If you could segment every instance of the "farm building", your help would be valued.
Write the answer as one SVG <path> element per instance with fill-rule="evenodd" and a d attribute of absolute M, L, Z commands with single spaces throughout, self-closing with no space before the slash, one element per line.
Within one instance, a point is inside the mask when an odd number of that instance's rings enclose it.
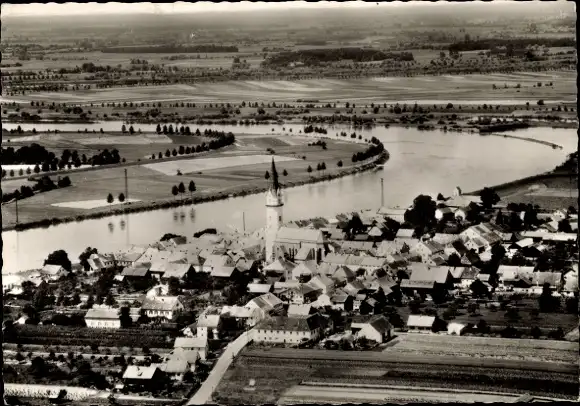
<path fill-rule="evenodd" d="M 158 296 L 151 298 L 152 297 L 147 298 L 143 301 L 142 308 L 143 312 L 150 318 L 164 318 L 170 320 L 174 317 L 174 315 L 180 312 L 185 308 L 177 296 Z"/>
<path fill-rule="evenodd" d="M 253 337 L 254 341 L 259 342 L 292 343 L 298 344 L 303 341 L 312 340 L 316 340 L 320 336 L 321 330 L 320 318 L 316 315 L 306 317 L 294 317 L 276 316 L 262 320 L 261 322 L 257 324 L 253 331 Z"/>
<path fill-rule="evenodd" d="M 157 366 L 148 366 L 150 367 L 129 365 L 125 371 L 122 378 L 126 387 L 130 387 L 136 389 L 151 390 L 162 383 L 164 374 Z"/>
<path fill-rule="evenodd" d="M 435 324 L 435 320 L 436 320 L 434 316 L 414 315 L 409 315 L 407 322 L 407 327 L 409 332 L 418 333 L 428 333 L 432 332 Z"/>
<path fill-rule="evenodd" d="M 205 360 L 207 355 L 208 349 L 208 341 L 207 337 L 177 337 L 175 340 L 173 353 L 184 350 L 187 351 L 197 351 L 201 360 Z M 184 334 L 186 334 L 189 327 L 184 330 Z"/>
<path fill-rule="evenodd" d="M 87 314 L 85 316 L 85 322 L 87 327 L 98 328 L 104 328 L 117 329 L 121 327 L 121 323 L 119 317 L 119 309 L 110 308 L 93 308 L 88 310 Z"/>
<path fill-rule="evenodd" d="M 394 333 L 393 327 L 383 315 L 376 315 L 363 322 L 352 322 L 350 326 L 350 332 L 357 338 L 361 338 L 363 337 L 369 340 L 374 341 L 380 344 L 389 340 L 393 337 Z"/>

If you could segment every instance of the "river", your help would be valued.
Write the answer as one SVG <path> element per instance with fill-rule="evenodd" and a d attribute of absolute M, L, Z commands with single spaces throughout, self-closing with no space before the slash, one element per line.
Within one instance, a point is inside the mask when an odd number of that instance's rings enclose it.
<path fill-rule="evenodd" d="M 441 131 L 422 132 L 412 128 L 393 127 L 387 128 L 378 127 L 373 129 L 355 131 L 366 137 L 377 136 L 391 155 L 382 171 L 361 173 L 327 182 L 286 189 L 284 193 L 284 221 L 317 216 L 330 216 L 338 213 L 380 207 L 380 177 L 384 178 L 385 206 L 408 206 L 417 195 L 423 193 L 435 196 L 440 192 L 448 196 L 456 185 L 467 191 L 502 183 L 548 171 L 564 161 L 566 155 L 578 149 L 576 129 L 531 128 L 514 132 L 518 136 L 547 141 L 561 145 L 564 149 L 553 149 L 544 145 L 508 138 L 462 133 L 445 133 Z M 225 231 L 234 227 L 242 230 L 242 211 L 245 215 L 246 232 L 265 226 L 264 196 L 261 194 L 177 208 L 123 215 L 18 232 L 2 232 L 4 272 L 12 272 L 39 267 L 50 252 L 63 248 L 74 261 L 86 246 L 96 247 L 102 252 L 111 252 L 132 244 L 150 244 L 169 232 L 190 236 L 195 232 L 207 227 L 214 227 Z M 253 134 L 283 131 L 281 127 L 301 129 L 303 126 L 246 126 L 212 126 L 239 134 L 248 127 Z M 352 128 L 329 128 L 329 135 L 342 131 L 353 132 Z"/>

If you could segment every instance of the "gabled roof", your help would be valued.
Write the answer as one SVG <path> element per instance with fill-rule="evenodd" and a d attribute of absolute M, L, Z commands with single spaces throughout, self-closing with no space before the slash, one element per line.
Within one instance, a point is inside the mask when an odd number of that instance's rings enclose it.
<path fill-rule="evenodd" d="M 436 286 L 434 281 L 415 281 L 408 279 L 403 279 L 400 284 L 401 289 L 402 288 L 415 289 L 432 289 Z"/>
<path fill-rule="evenodd" d="M 172 374 L 180 374 L 184 373 L 189 370 L 190 363 L 185 359 L 177 357 L 171 356 L 170 357 L 162 368 L 161 366 L 161 370 L 167 373 Z"/>
<path fill-rule="evenodd" d="M 304 261 L 306 262 L 302 262 L 298 265 L 292 270 L 292 277 L 297 278 L 303 275 L 312 275 L 316 273 L 317 269 L 317 265 L 316 261 Z"/>
<path fill-rule="evenodd" d="M 248 292 L 253 293 L 269 293 L 274 285 L 267 283 L 250 283 L 247 285 L 248 291 Z"/>
<path fill-rule="evenodd" d="M 431 281 L 442 284 L 446 282 L 450 274 L 449 267 L 429 267 L 424 264 L 418 263 L 413 265 L 411 270 L 410 281 Z"/>
<path fill-rule="evenodd" d="M 320 321 L 318 316 L 313 315 L 309 317 L 292 317 L 276 316 L 264 319 L 255 327 L 256 329 L 278 331 L 296 332 L 294 331 L 310 332 L 320 327 Z"/>
<path fill-rule="evenodd" d="M 382 315 L 375 315 L 367 322 L 373 329 L 382 334 L 383 334 L 389 331 L 392 327 L 391 323 Z"/>
<path fill-rule="evenodd" d="M 360 291 L 365 289 L 365 288 L 364 284 L 360 281 L 356 280 L 353 281 L 348 283 L 344 286 L 343 290 L 347 293 L 351 295 L 357 294 Z"/>
<path fill-rule="evenodd" d="M 260 308 L 266 312 L 273 310 L 278 305 L 282 304 L 282 301 L 277 297 L 271 293 L 267 293 L 250 300 L 246 306 L 252 304 L 256 306 L 256 307 Z"/>
<path fill-rule="evenodd" d="M 269 271 L 281 273 L 290 272 L 296 267 L 296 264 L 292 262 L 286 260 L 282 258 L 278 258 L 273 262 L 265 267 L 264 267 L 263 271 Z"/>
<path fill-rule="evenodd" d="M 562 281 L 562 272 L 533 272 L 533 284 L 541 286 L 545 283 L 549 283 L 551 287 L 555 287 L 560 285 Z"/>
<path fill-rule="evenodd" d="M 176 337 L 174 344 L 174 348 L 195 349 L 202 348 L 206 348 L 208 344 L 207 336 L 202 336 L 200 337 Z"/>
<path fill-rule="evenodd" d="M 149 268 L 147 267 L 140 266 L 138 267 L 127 267 L 123 269 L 122 276 L 125 277 L 129 276 L 134 277 L 145 277 L 149 272 Z"/>
<path fill-rule="evenodd" d="M 281 227 L 278 231 L 276 237 L 276 242 L 307 242 L 316 243 L 320 244 L 324 242 L 324 239 L 322 231 L 314 229 L 297 228 Z"/>
<path fill-rule="evenodd" d="M 290 288 L 291 291 L 296 295 L 308 295 L 318 290 L 313 287 L 308 285 L 309 284 L 299 284 L 298 286 Z"/>
<path fill-rule="evenodd" d="M 41 272 L 45 274 L 56 275 L 61 272 L 66 272 L 68 273 L 62 266 L 58 265 L 44 265 L 42 269 L 41 268 Z"/>
<path fill-rule="evenodd" d="M 315 257 L 314 253 L 314 249 L 310 248 L 306 246 L 302 246 L 298 251 L 294 257 L 295 260 L 300 261 L 313 260 Z"/>
<path fill-rule="evenodd" d="M 196 324 L 197 327 L 204 327 L 213 329 L 218 328 L 221 319 L 219 314 L 202 314 L 198 319 L 197 323 Z"/>
<path fill-rule="evenodd" d="M 148 310 L 171 311 L 177 309 L 181 304 L 177 296 L 159 296 L 151 298 L 145 298 L 142 304 L 141 308 L 144 310 Z"/>
<path fill-rule="evenodd" d="M 396 238 L 413 238 L 414 232 L 414 230 L 412 229 L 404 229 L 402 228 L 397 231 Z"/>
<path fill-rule="evenodd" d="M 331 278 L 325 275 L 316 275 L 307 283 L 316 289 L 324 289 L 333 287 L 335 283 Z"/>
<path fill-rule="evenodd" d="M 257 308 L 251 308 L 239 306 L 223 306 L 221 313 L 222 315 L 237 318 L 248 318 L 252 317 L 255 313 L 261 310 Z"/>
<path fill-rule="evenodd" d="M 90 308 L 87 312 L 84 319 L 105 320 L 118 320 L 119 318 L 118 309 L 96 308 Z"/>
<path fill-rule="evenodd" d="M 295 304 L 290 304 L 287 311 L 288 317 L 292 317 L 293 316 L 297 317 L 300 316 L 309 316 L 312 310 L 312 306 L 308 304 L 301 304 L 303 305 Z"/>
<path fill-rule="evenodd" d="M 226 267 L 231 267 L 235 265 L 235 264 L 231 257 L 227 255 L 210 254 L 206 259 L 203 265 L 205 268 Z"/>
<path fill-rule="evenodd" d="M 211 271 L 210 275 L 213 277 L 217 277 L 230 278 L 234 273 L 237 270 L 235 266 L 215 266 Z"/>
<path fill-rule="evenodd" d="M 421 246 L 426 248 L 430 254 L 433 254 L 444 251 L 444 246 L 434 241 L 430 240 L 425 240 L 427 241 L 422 241 L 417 244 L 413 249 L 415 253 Z"/>
<path fill-rule="evenodd" d="M 435 321 L 435 317 L 433 316 L 417 315 L 409 315 L 407 322 L 407 326 L 410 327 L 432 327 Z"/>
<path fill-rule="evenodd" d="M 156 366 L 150 366 L 148 367 L 142 366 L 128 365 L 123 375 L 123 379 L 136 379 L 149 380 L 154 377 L 155 373 L 158 369 Z"/>
<path fill-rule="evenodd" d="M 175 348 L 171 353 L 170 358 L 182 359 L 186 361 L 190 364 L 195 364 L 199 358 L 199 352 L 196 350 L 190 350 L 182 348 Z"/>
<path fill-rule="evenodd" d="M 344 266 L 339 266 L 332 276 L 332 278 L 341 282 L 346 281 L 349 279 L 355 278 L 356 277 L 355 273 L 348 268 Z"/>

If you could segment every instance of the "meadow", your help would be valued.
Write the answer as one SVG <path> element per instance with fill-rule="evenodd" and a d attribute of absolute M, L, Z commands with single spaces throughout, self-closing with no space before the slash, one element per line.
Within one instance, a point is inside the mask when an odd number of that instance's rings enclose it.
<path fill-rule="evenodd" d="M 354 79 L 311 79 L 288 81 L 267 81 L 245 80 L 210 83 L 180 84 L 152 86 L 119 87 L 61 92 L 41 92 L 11 97 L 3 100 L 62 102 L 81 104 L 124 101 L 131 102 L 188 101 L 198 103 L 256 101 L 294 102 L 299 99 L 314 99 L 324 102 L 357 102 L 442 103 L 451 102 L 512 104 L 516 101 L 535 103 L 539 98 L 548 101 L 576 101 L 576 76 L 574 71 L 554 71 L 552 72 L 525 72 L 505 74 L 487 74 L 398 77 L 381 77 Z M 553 86 L 536 87 L 537 82 L 553 82 Z M 495 83 L 497 89 L 492 88 Z M 516 89 L 518 83 L 521 87 Z"/>

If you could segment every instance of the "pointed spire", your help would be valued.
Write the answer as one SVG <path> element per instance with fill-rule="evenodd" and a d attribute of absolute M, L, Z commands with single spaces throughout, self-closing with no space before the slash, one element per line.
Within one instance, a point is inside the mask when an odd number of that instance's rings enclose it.
<path fill-rule="evenodd" d="M 277 192 L 280 190 L 280 187 L 278 179 L 278 174 L 275 165 L 274 158 L 272 158 L 271 172 L 270 183 L 270 190 Z"/>

